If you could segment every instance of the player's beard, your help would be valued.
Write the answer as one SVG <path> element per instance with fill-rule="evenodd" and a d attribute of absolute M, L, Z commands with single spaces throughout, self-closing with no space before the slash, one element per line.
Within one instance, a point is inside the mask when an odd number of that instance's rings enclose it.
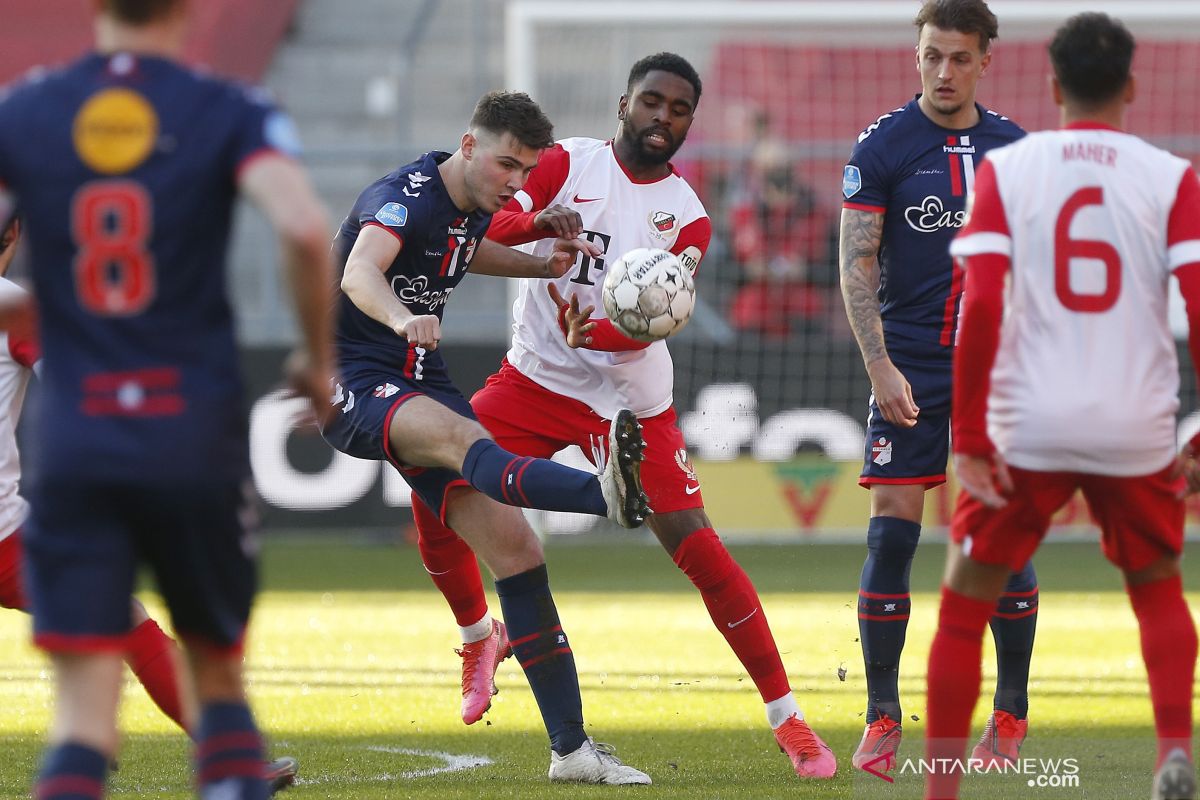
<path fill-rule="evenodd" d="M 657 166 L 669 162 L 674 155 L 682 145 L 686 138 L 686 133 L 676 140 L 668 130 L 661 127 L 652 125 L 639 131 L 635 131 L 630 121 L 627 119 L 622 122 L 622 137 L 631 145 L 631 149 L 638 161 L 644 164 Z M 645 137 L 652 132 L 656 132 L 663 136 L 668 142 L 668 148 L 661 150 L 655 150 L 646 146 Z"/>

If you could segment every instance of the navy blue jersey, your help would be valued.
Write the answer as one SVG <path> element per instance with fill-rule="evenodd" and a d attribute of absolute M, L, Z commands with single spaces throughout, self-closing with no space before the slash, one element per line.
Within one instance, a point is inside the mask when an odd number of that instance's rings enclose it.
<path fill-rule="evenodd" d="M 843 175 L 844 208 L 885 214 L 879 258 L 881 269 L 880 303 L 885 343 L 894 360 L 909 360 L 940 356 L 949 359 L 954 340 L 962 276 L 949 255 L 949 246 L 964 220 L 967 197 L 973 188 L 975 167 L 988 151 L 1022 138 L 1024 131 L 1012 121 L 976 105 L 981 119 L 972 129 L 950 130 L 937 125 L 920 110 L 916 97 L 905 106 L 883 115 L 860 134 Z"/>
<path fill-rule="evenodd" d="M 400 253 L 384 274 L 394 293 L 413 315 L 433 314 L 441 318 L 451 293 L 467 273 L 479 241 L 483 239 L 492 216 L 477 210 L 466 214 L 457 208 L 443 184 L 438 165 L 450 157 L 446 152 L 430 152 L 366 187 L 341 225 L 335 247 L 343 268 L 363 226 L 380 226 L 401 242 Z M 388 327 L 365 314 L 342 292 L 336 338 L 339 360 L 344 367 L 374 366 L 392 370 L 401 368 L 406 377 L 420 380 L 419 370 L 441 363 L 436 351 L 426 355 L 424 348 L 411 346 Z"/>
<path fill-rule="evenodd" d="M 226 295 L 225 259 L 238 170 L 259 153 L 295 150 L 294 127 L 258 90 L 250 90 L 197 73 L 166 59 L 123 54 L 89 54 L 71 65 L 27 80 L 7 92 L 0 104 L 0 186 L 14 200 L 26 226 L 44 355 L 38 432 L 39 470 L 49 475 L 159 483 L 244 476 L 248 470 L 243 400 L 231 314 Z"/>

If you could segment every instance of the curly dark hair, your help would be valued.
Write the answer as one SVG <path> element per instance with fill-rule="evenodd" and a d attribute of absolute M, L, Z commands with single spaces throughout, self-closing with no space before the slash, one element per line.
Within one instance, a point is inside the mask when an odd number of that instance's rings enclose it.
<path fill-rule="evenodd" d="M 989 49 L 991 42 L 998 38 L 998 20 L 984 0 L 925 0 L 914 21 L 919 32 L 926 24 L 947 31 L 955 31 L 967 34 L 977 34 L 981 51 L 985 52 Z"/>
<path fill-rule="evenodd" d="M 626 90 L 627 93 L 651 71 L 662 71 L 674 74 L 682 78 L 691 84 L 695 95 L 694 101 L 698 104 L 702 91 L 702 82 L 696 70 L 685 58 L 674 53 L 666 52 L 660 52 L 642 58 L 633 65 L 629 73 Z"/>
<path fill-rule="evenodd" d="M 1124 90 L 1131 76 L 1131 66 L 1135 45 L 1134 37 L 1121 22 L 1103 13 L 1087 12 L 1071 17 L 1057 31 L 1048 48 L 1052 65 L 1060 86 L 1068 99 L 1092 107 L 1104 104 L 1113 99 Z"/>
<path fill-rule="evenodd" d="M 525 147 L 543 149 L 553 145 L 553 126 L 542 110 L 526 93 L 502 91 L 490 91 L 482 96 L 476 105 L 470 124 L 471 129 L 483 129 L 495 135 L 510 134 Z"/>

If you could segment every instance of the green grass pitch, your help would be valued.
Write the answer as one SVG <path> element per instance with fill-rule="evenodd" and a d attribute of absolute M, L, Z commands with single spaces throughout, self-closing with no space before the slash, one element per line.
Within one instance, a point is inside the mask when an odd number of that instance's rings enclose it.
<path fill-rule="evenodd" d="M 454 622 L 422 570 L 415 547 L 274 543 L 264 553 L 264 587 L 250 637 L 249 670 L 254 706 L 275 753 L 299 757 L 303 781 L 286 795 L 292 798 L 571 798 L 608 796 L 693 799 L 918 798 L 921 780 L 909 772 L 892 785 L 849 769 L 849 757 L 861 733 L 864 690 L 854 602 L 863 549 L 850 546 L 736 546 L 732 551 L 756 583 L 800 702 L 809 720 L 839 756 L 839 775 L 833 782 L 800 782 L 774 743 L 753 686 L 711 623 L 696 593 L 658 547 L 622 537 L 608 543 L 551 546 L 548 551 L 552 587 L 579 666 L 589 733 L 618 747 L 618 756 L 651 774 L 655 786 L 619 788 L 548 785 L 548 743 L 521 671 L 510 659 L 497 679 L 501 690 L 484 722 L 468 728 L 457 719 L 459 670 Z M 1063 787 L 1065 768 L 1039 767 L 1037 774 L 981 776 L 968 783 L 966 797 L 1117 798 L 1148 796 L 1153 755 L 1151 716 L 1134 621 L 1116 574 L 1093 545 L 1048 545 L 1036 560 L 1043 593 L 1031 692 L 1031 732 L 1023 756 L 1075 759 L 1078 786 Z M 0 620 L 0 798 L 26 797 L 48 719 L 51 689 L 45 660 L 28 646 L 28 619 L 7 611 Z M 130 679 L 126 687 L 120 768 L 109 780 L 113 797 L 190 798 L 186 742 Z M 906 736 L 900 755 L 917 759 L 922 751 L 925 661 L 933 628 L 943 546 L 927 543 L 913 568 L 914 608 L 901 672 Z M 985 656 L 985 694 L 994 673 L 989 643 Z M 977 733 L 991 705 L 984 703 L 976 712 Z M 1187 581 L 1195 603 L 1200 580 Z"/>

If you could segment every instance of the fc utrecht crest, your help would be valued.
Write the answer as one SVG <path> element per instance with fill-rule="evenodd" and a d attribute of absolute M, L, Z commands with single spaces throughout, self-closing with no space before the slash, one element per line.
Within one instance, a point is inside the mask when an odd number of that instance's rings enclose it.
<path fill-rule="evenodd" d="M 698 482 L 697 476 L 688 456 L 686 449 L 681 449 L 676 450 L 675 457 L 675 461 L 680 470 L 686 475 L 688 481 L 694 482 Z"/>
<path fill-rule="evenodd" d="M 656 211 L 651 213 L 648 219 L 651 235 L 662 240 L 669 240 L 673 238 L 677 228 L 677 219 L 675 215 L 671 213 L 662 211 Z"/>

